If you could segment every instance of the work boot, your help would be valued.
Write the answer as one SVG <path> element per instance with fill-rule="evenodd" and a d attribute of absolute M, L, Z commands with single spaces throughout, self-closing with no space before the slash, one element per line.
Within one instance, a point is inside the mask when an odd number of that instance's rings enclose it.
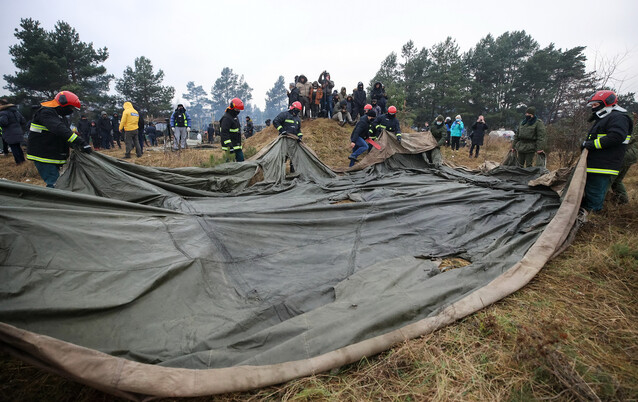
<path fill-rule="evenodd" d="M 346 122 L 344 121 L 340 121 L 339 124 L 340 127 L 343 127 L 344 126 Z"/>

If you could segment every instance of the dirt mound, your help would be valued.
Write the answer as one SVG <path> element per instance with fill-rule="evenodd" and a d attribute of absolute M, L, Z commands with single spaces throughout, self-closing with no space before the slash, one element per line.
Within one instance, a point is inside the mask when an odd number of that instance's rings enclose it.
<path fill-rule="evenodd" d="M 348 165 L 348 157 L 351 153 L 350 146 L 350 135 L 352 131 L 352 127 L 348 125 L 341 127 L 335 121 L 328 119 L 303 120 L 301 127 L 303 135 L 303 140 L 318 156 L 323 162 L 332 168 L 342 168 Z M 271 125 L 245 141 L 245 148 L 250 147 L 254 147 L 258 150 L 271 142 L 278 134 L 277 130 Z"/>

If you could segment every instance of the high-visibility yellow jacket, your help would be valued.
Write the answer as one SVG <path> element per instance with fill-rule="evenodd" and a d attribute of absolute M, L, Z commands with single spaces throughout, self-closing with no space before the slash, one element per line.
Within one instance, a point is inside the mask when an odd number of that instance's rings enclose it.
<path fill-rule="evenodd" d="M 139 117 L 139 113 L 135 110 L 130 102 L 126 102 L 123 104 L 124 109 L 120 123 L 119 128 L 120 131 L 124 130 L 127 131 L 133 131 L 138 129 Z"/>

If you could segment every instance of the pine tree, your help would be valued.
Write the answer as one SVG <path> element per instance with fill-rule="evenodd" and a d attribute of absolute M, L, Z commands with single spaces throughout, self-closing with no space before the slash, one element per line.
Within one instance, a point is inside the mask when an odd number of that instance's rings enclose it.
<path fill-rule="evenodd" d="M 151 116 L 157 116 L 162 114 L 169 113 L 172 109 L 171 103 L 175 93 L 175 89 L 170 86 L 161 86 L 165 74 L 161 69 L 154 73 L 151 61 L 142 55 L 141 57 L 135 59 L 135 70 L 128 66 L 123 73 L 123 77 L 116 80 L 116 89 L 119 94 L 122 102 L 129 101 L 141 110 L 146 112 Z"/>
<path fill-rule="evenodd" d="M 284 78 L 283 76 L 279 76 L 277 80 L 274 84 L 272 88 L 266 93 L 265 104 L 264 118 L 268 119 L 272 119 L 277 116 L 280 112 L 286 109 L 288 104 L 288 100 Z"/>

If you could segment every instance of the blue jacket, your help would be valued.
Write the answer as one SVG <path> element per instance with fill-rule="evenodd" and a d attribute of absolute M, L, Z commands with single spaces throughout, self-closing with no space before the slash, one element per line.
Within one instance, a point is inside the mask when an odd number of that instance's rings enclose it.
<path fill-rule="evenodd" d="M 464 130 L 464 125 L 462 121 L 458 122 L 455 120 L 452 125 L 450 131 L 451 138 L 452 137 L 461 137 Z"/>

